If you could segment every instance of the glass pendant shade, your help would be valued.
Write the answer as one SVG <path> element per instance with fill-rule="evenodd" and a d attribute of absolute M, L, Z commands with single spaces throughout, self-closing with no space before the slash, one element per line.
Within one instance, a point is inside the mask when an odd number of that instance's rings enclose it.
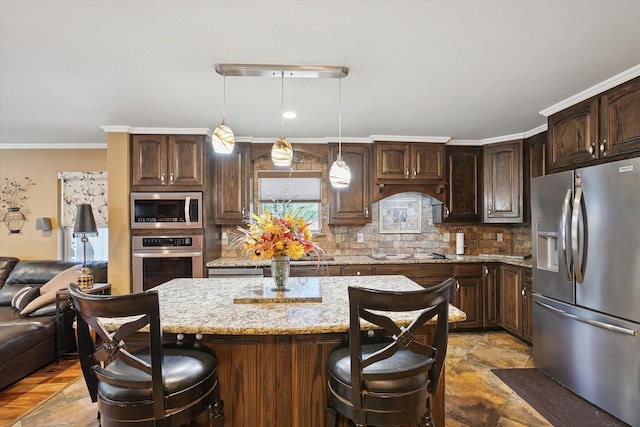
<path fill-rule="evenodd" d="M 271 154 L 272 161 L 275 166 L 280 166 L 285 167 L 291 165 L 293 156 L 293 150 L 291 145 L 288 140 L 283 137 L 277 140 L 272 147 Z"/>
<path fill-rule="evenodd" d="M 226 74 L 223 77 L 223 118 L 221 124 L 216 127 L 213 132 L 212 141 L 213 148 L 215 153 L 227 154 L 232 153 L 235 142 L 235 138 L 232 130 L 226 125 Z"/>
<path fill-rule="evenodd" d="M 349 187 L 351 179 L 351 174 L 349 166 L 343 161 L 340 156 L 336 161 L 334 161 L 330 169 L 329 174 L 330 183 L 333 188 L 344 188 Z"/>

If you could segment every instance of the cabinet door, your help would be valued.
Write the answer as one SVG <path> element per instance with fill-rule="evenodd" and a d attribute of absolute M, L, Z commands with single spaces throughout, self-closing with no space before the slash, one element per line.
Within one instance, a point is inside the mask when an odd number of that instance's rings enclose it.
<path fill-rule="evenodd" d="M 640 77 L 621 85 L 606 92 L 600 98 L 599 118 L 600 128 L 600 140 L 598 146 L 598 153 L 600 158 L 640 150 Z"/>
<path fill-rule="evenodd" d="M 168 185 L 173 186 L 185 186 L 194 187 L 203 185 L 203 152 L 204 136 L 200 135 L 178 135 L 169 137 L 168 170 Z"/>
<path fill-rule="evenodd" d="M 484 147 L 484 223 L 521 223 L 523 219 L 523 198 L 522 145 L 522 140 L 488 145 Z"/>
<path fill-rule="evenodd" d="M 420 144 L 409 144 L 411 164 L 410 178 L 418 183 L 421 182 L 442 182 L 445 178 L 445 144 L 423 143 Z"/>
<path fill-rule="evenodd" d="M 500 322 L 500 269 L 498 265 L 492 264 L 487 264 L 482 266 L 483 273 L 484 301 L 484 308 L 483 312 L 484 316 L 483 323 L 483 327 L 492 327 L 499 326 Z"/>
<path fill-rule="evenodd" d="M 167 151 L 168 137 L 164 135 L 132 135 L 131 139 L 132 149 L 132 185 L 136 190 L 136 187 L 155 186 L 162 186 L 166 185 L 168 181 L 167 172 Z"/>
<path fill-rule="evenodd" d="M 550 116 L 548 122 L 549 152 L 548 156 L 549 164 L 549 172 L 555 172 L 572 168 L 583 162 L 588 162 L 596 157 L 597 126 L 597 114 L 598 100 L 594 98 L 582 102 Z"/>
<path fill-rule="evenodd" d="M 371 170 L 370 166 L 371 150 L 369 144 L 342 144 L 342 158 L 350 168 L 351 174 L 351 181 L 349 187 L 337 189 L 331 187 L 329 181 L 327 185 L 329 201 L 328 214 L 328 223 L 332 225 L 363 225 L 371 222 Z M 329 144 L 329 161 L 330 165 L 337 157 L 338 151 L 338 144 Z"/>
<path fill-rule="evenodd" d="M 400 181 L 409 179 L 410 169 L 410 153 L 407 149 L 406 144 L 393 142 L 380 142 L 374 144 L 375 156 L 375 179 L 376 183 L 383 183 L 387 181 Z"/>
<path fill-rule="evenodd" d="M 501 268 L 500 292 L 501 300 L 501 326 L 508 331 L 518 336 L 522 336 L 522 272 L 521 268 L 513 266 L 503 265 Z"/>
<path fill-rule="evenodd" d="M 453 267 L 453 275 L 456 281 L 451 293 L 451 304 L 465 312 L 466 316 L 466 320 L 452 324 L 452 329 L 475 329 L 482 328 L 483 324 L 483 296 L 482 269 L 480 264 L 455 264 Z"/>
<path fill-rule="evenodd" d="M 251 170 L 249 158 L 249 154 L 250 147 L 249 143 L 240 143 L 236 142 L 232 153 L 224 154 L 214 154 L 214 168 L 216 187 L 215 218 L 216 224 L 242 224 L 246 212 L 248 212 L 250 193 L 249 188 L 251 181 Z"/>
<path fill-rule="evenodd" d="M 448 188 L 444 216 L 444 222 L 463 223 L 474 223 L 480 221 L 480 205 L 479 207 L 480 193 L 479 176 L 481 160 L 481 147 L 454 147 L 446 147 L 446 171 Z"/>
<path fill-rule="evenodd" d="M 532 342 L 533 338 L 532 304 L 533 303 L 532 296 L 532 269 L 523 269 L 523 291 L 522 296 L 523 300 L 522 313 L 522 321 L 523 333 L 522 337 L 529 342 Z"/>
<path fill-rule="evenodd" d="M 368 276 L 373 275 L 373 267 L 369 265 L 350 265 L 348 266 L 342 266 L 341 271 L 342 276 Z"/>
<path fill-rule="evenodd" d="M 452 276 L 452 269 L 450 264 L 384 264 L 374 266 L 374 275 L 403 275 L 409 278 L 424 287 L 428 287 L 436 285 L 444 281 Z"/>

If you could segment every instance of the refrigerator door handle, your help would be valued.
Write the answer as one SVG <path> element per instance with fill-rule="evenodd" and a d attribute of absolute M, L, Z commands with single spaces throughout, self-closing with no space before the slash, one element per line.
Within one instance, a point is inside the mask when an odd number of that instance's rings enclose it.
<path fill-rule="evenodd" d="M 568 224 L 569 216 L 569 211 L 571 208 L 571 195 L 572 191 L 571 189 L 567 189 L 563 204 L 561 220 L 561 225 L 560 229 L 561 237 L 561 246 L 566 269 L 567 279 L 568 282 L 572 282 L 572 251 L 568 249 L 567 238 L 569 235 L 568 231 L 569 223 Z"/>
<path fill-rule="evenodd" d="M 634 337 L 638 335 L 637 331 L 619 326 L 610 324 L 595 320 L 590 319 L 572 314 L 565 311 L 541 302 L 539 301 L 534 301 L 539 305 L 559 315 L 570 318 L 574 320 L 600 328 Z"/>
<path fill-rule="evenodd" d="M 577 282 L 582 283 L 584 279 L 583 263 L 579 258 L 579 249 L 580 245 L 579 236 L 579 219 L 583 195 L 583 191 L 581 187 L 577 187 L 576 189 L 572 212 L 571 223 L 571 237 L 573 257 L 574 271 Z"/>

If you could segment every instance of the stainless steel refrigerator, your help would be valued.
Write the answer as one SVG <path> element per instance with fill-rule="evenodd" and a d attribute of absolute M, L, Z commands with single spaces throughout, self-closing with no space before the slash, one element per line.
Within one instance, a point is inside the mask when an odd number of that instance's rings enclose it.
<path fill-rule="evenodd" d="M 536 367 L 579 395 L 632 426 L 640 425 L 640 157 L 533 178 L 532 186 L 533 312 L 533 359 Z"/>

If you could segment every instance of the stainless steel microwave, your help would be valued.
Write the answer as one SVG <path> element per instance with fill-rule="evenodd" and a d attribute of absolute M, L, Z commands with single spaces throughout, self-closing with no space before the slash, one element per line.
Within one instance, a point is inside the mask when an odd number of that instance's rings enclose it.
<path fill-rule="evenodd" d="M 131 229 L 199 229 L 203 228 L 202 213 L 202 192 L 159 192 L 155 193 L 145 192 L 133 192 L 131 196 Z"/>

